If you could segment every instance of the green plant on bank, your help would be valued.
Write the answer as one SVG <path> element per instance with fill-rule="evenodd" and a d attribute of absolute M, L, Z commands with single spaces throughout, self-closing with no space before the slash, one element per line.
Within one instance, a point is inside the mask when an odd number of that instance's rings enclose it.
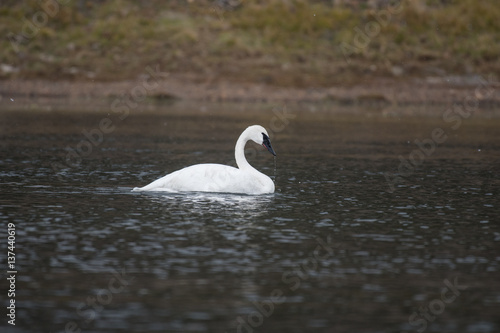
<path fill-rule="evenodd" d="M 500 3 L 495 0 L 453 0 L 448 1 L 401 0 L 401 11 L 390 16 L 377 33 L 369 37 L 364 46 L 347 55 L 339 46 L 343 43 L 353 46 L 357 33 L 375 20 L 387 4 L 382 1 L 377 9 L 367 5 L 332 5 L 330 1 L 281 0 L 241 0 L 235 8 L 223 6 L 221 1 L 195 0 L 162 1 L 156 0 L 140 2 L 131 0 L 85 1 L 60 1 L 57 11 L 53 10 L 30 37 L 22 36 L 36 16 L 41 21 L 44 10 L 40 4 L 57 0 L 28 0 L 21 2 L 6 0 L 0 4 L 0 59 L 0 78 L 32 78 L 98 80 L 114 80 L 133 79 L 142 73 L 146 65 L 157 64 L 165 71 L 193 74 L 201 80 L 228 79 L 267 83 L 286 86 L 324 86 L 369 79 L 374 76 L 418 76 L 452 74 L 481 74 L 498 73 L 500 68 Z"/>

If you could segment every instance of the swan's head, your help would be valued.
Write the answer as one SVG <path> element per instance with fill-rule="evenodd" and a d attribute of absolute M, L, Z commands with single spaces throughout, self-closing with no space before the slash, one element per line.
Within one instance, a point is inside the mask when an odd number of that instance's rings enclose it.
<path fill-rule="evenodd" d="M 269 136 L 265 128 L 259 125 L 254 125 L 249 127 L 244 131 L 248 133 L 247 134 L 248 138 L 260 145 L 264 146 L 269 152 L 275 156 L 276 156 L 276 154 L 272 146 L 270 141 Z"/>

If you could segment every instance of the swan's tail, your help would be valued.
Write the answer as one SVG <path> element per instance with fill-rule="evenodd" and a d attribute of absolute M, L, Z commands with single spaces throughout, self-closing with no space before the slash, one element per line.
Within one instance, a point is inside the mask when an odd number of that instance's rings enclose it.
<path fill-rule="evenodd" d="M 177 192 L 173 189 L 169 188 L 169 186 L 167 186 L 168 181 L 170 177 L 167 174 L 167 176 L 160 178 L 145 186 L 141 187 L 136 187 L 132 189 L 133 192 L 152 191 L 158 191 Z"/>

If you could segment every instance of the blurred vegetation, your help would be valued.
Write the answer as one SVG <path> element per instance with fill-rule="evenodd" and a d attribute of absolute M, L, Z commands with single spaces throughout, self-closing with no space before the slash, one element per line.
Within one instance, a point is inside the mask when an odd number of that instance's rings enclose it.
<path fill-rule="evenodd" d="M 135 79 L 145 72 L 145 67 L 158 64 L 162 71 L 184 74 L 203 82 L 221 79 L 266 83 L 284 86 L 310 87 L 353 83 L 378 77 L 415 77 L 453 75 L 483 75 L 500 72 L 500 3 L 496 0 L 439 0 L 368 1 L 238 0 L 133 1 L 129 0 L 59 0 L 64 6 L 53 0 L 3 0 L 0 5 L 0 78 L 32 78 L 94 80 L 112 80 Z M 402 10 L 390 12 L 390 3 L 400 4 Z"/>

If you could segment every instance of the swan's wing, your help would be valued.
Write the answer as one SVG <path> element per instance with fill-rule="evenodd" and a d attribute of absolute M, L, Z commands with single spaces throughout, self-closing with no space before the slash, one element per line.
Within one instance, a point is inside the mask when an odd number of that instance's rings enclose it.
<path fill-rule="evenodd" d="M 225 165 L 215 164 L 198 164 L 178 170 L 159 179 L 141 188 L 133 189 L 137 191 L 169 191 L 173 192 L 188 191 L 219 192 L 230 192 L 231 185 L 245 177 L 239 169 Z"/>
<path fill-rule="evenodd" d="M 194 191 L 197 192 L 214 192 L 237 193 L 253 194 L 274 193 L 274 184 L 271 179 L 255 170 L 251 172 L 229 166 L 217 164 L 198 164 L 176 171 L 161 178 L 141 188 L 135 188 L 134 191 L 157 191 L 180 192 Z"/>
<path fill-rule="evenodd" d="M 172 174 L 172 176 L 168 183 L 168 187 L 175 189 L 177 191 L 192 191 L 215 192 L 226 192 L 230 190 L 231 185 L 235 183 L 242 175 L 241 171 L 236 168 L 224 165 L 216 164 L 198 164 L 180 170 Z"/>

